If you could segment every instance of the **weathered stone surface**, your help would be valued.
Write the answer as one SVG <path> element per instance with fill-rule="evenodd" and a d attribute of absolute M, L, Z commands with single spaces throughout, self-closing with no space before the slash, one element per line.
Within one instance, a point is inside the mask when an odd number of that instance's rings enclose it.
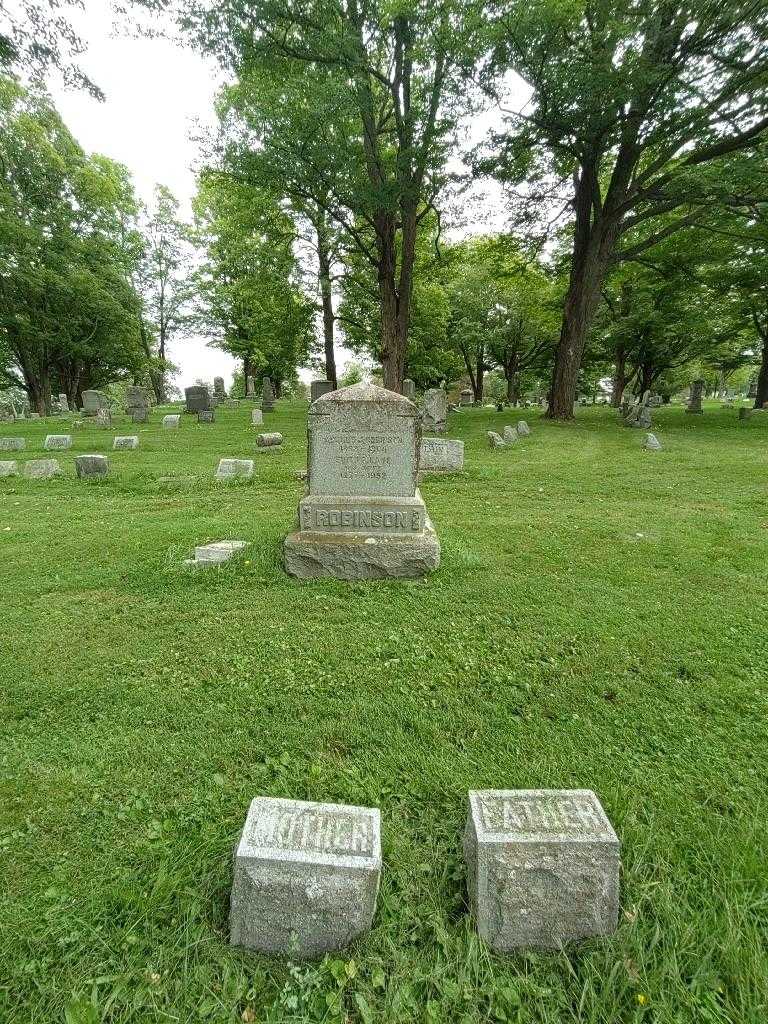
<path fill-rule="evenodd" d="M 180 421 L 180 414 L 170 414 L 164 416 L 162 420 L 162 427 L 168 429 L 174 429 L 179 427 Z"/>
<path fill-rule="evenodd" d="M 405 397 L 367 383 L 326 394 L 311 405 L 309 417 L 309 487 L 299 506 L 299 530 L 285 538 L 284 559 L 287 572 L 299 576 L 333 576 L 344 579 L 415 577 L 437 568 L 441 548 L 416 487 L 420 433 L 419 410 Z"/>
<path fill-rule="evenodd" d="M 692 414 L 703 414 L 702 404 L 702 400 L 705 384 L 705 380 L 697 379 L 692 382 L 690 389 L 690 396 L 687 407 L 686 412 Z"/>
<path fill-rule="evenodd" d="M 531 432 L 529 427 L 526 421 L 519 421 L 517 425 L 517 432 L 519 436 L 529 436 Z"/>
<path fill-rule="evenodd" d="M 100 410 L 108 408 L 109 404 L 107 397 L 102 392 L 95 390 L 86 390 L 82 392 L 82 399 L 83 403 L 81 412 L 83 416 L 87 417 L 96 415 Z"/>
<path fill-rule="evenodd" d="M 41 417 L 39 413 L 37 412 L 30 412 L 27 417 L 31 420 L 39 420 Z"/>
<path fill-rule="evenodd" d="M 505 424 L 503 432 L 503 439 L 507 444 L 516 443 L 519 435 L 515 426 Z"/>
<path fill-rule="evenodd" d="M 430 433 L 444 433 L 446 429 L 448 407 L 447 396 L 444 390 L 437 388 L 426 390 L 423 401 L 422 422 L 423 431 Z"/>
<path fill-rule="evenodd" d="M 24 450 L 26 446 L 26 440 L 22 437 L 0 437 L 0 451 L 17 451 Z"/>
<path fill-rule="evenodd" d="M 456 472 L 462 470 L 464 465 L 464 441 L 436 438 L 422 438 L 419 451 L 419 470 L 423 472 Z"/>
<path fill-rule="evenodd" d="M 644 440 L 643 448 L 649 450 L 662 450 L 662 445 L 656 436 L 652 433 L 648 433 Z"/>
<path fill-rule="evenodd" d="M 369 932 L 375 911 L 381 871 L 380 817 L 378 809 L 260 797 L 253 799 L 235 852 L 233 884 L 230 906 L 230 941 L 234 945 L 265 953 L 282 954 L 306 958 L 341 949 Z"/>
<path fill-rule="evenodd" d="M 218 376 L 213 379 L 214 395 L 219 402 L 226 400 L 226 393 L 224 379 Z"/>
<path fill-rule="evenodd" d="M 0 461 L 0 478 L 4 477 L 17 476 L 18 474 L 18 462 L 13 460 L 6 461 Z"/>
<path fill-rule="evenodd" d="M 130 386 L 126 388 L 125 399 L 125 410 L 127 414 L 132 416 L 137 412 L 148 411 L 150 404 L 149 394 L 145 388 L 138 386 Z"/>
<path fill-rule="evenodd" d="M 257 446 L 260 448 L 266 448 L 280 446 L 283 442 L 283 435 L 278 432 L 270 432 L 266 433 L 262 433 L 257 436 Z"/>
<path fill-rule="evenodd" d="M 274 393 L 271 380 L 268 376 L 264 376 L 262 382 L 262 400 L 261 407 L 264 412 L 271 412 L 274 408 Z"/>
<path fill-rule="evenodd" d="M 311 382 L 310 389 L 310 401 L 313 402 L 321 396 L 334 390 L 333 382 L 326 380 L 315 380 Z"/>
<path fill-rule="evenodd" d="M 75 462 L 76 476 L 81 479 L 102 478 L 108 475 L 109 471 L 109 461 L 106 456 L 98 454 L 86 454 L 75 457 Z"/>
<path fill-rule="evenodd" d="M 219 462 L 215 475 L 215 479 L 225 481 L 237 478 L 245 479 L 249 479 L 253 476 L 254 468 L 254 461 L 249 459 L 244 459 L 222 458 Z"/>
<path fill-rule="evenodd" d="M 146 424 L 149 420 L 149 408 L 135 408 L 131 414 L 132 422 L 135 424 Z"/>
<path fill-rule="evenodd" d="M 112 427 L 112 415 L 110 409 L 105 407 L 100 409 L 96 412 L 96 425 L 103 429 L 108 429 Z"/>
<path fill-rule="evenodd" d="M 248 546 L 248 542 L 240 540 L 225 540 L 195 547 L 194 558 L 187 560 L 187 564 L 193 564 L 199 566 L 207 566 L 225 563 L 241 552 Z"/>
<path fill-rule="evenodd" d="M 46 435 L 43 446 L 45 450 L 62 450 L 69 449 L 72 445 L 72 439 L 71 435 Z"/>
<path fill-rule="evenodd" d="M 245 397 L 248 399 L 252 399 L 255 394 L 255 382 L 253 376 L 247 376 L 245 382 Z"/>
<path fill-rule="evenodd" d="M 113 450 L 134 450 L 139 448 L 139 437 L 134 435 L 132 436 L 116 436 L 113 441 Z"/>
<path fill-rule="evenodd" d="M 31 460 L 24 463 L 22 471 L 24 478 L 29 479 L 49 479 L 56 476 L 61 475 L 62 471 L 57 459 L 43 459 L 41 460 Z"/>
<path fill-rule="evenodd" d="M 469 389 L 465 389 L 460 392 L 460 404 L 463 406 L 472 406 L 474 403 L 474 396 L 473 392 Z"/>
<path fill-rule="evenodd" d="M 617 926 L 619 899 L 619 841 L 595 794 L 588 790 L 492 790 L 470 792 L 464 843 L 470 902 L 480 936 L 494 949 L 503 953 L 522 947 L 557 948 L 567 941 L 611 933 Z"/>
<path fill-rule="evenodd" d="M 68 398 L 66 394 L 60 393 L 58 396 L 60 410 L 63 412 L 69 412 Z"/>
<path fill-rule="evenodd" d="M 408 377 L 403 380 L 402 392 L 403 396 L 409 399 L 410 401 L 415 402 L 416 398 L 416 386 L 414 381 Z"/>
<path fill-rule="evenodd" d="M 263 413 L 261 409 L 253 409 L 251 412 L 251 424 L 254 426 L 258 426 L 263 425 Z"/>
<path fill-rule="evenodd" d="M 190 414 L 210 410 L 211 406 L 211 398 L 210 393 L 207 387 L 203 385 L 196 385 L 185 388 L 185 411 Z"/>
<path fill-rule="evenodd" d="M 496 449 L 506 447 L 507 443 L 496 431 L 487 431 L 487 436 L 490 448 Z"/>
<path fill-rule="evenodd" d="M 213 409 L 201 410 L 197 413 L 198 424 L 211 424 L 215 422 L 215 413 Z"/>

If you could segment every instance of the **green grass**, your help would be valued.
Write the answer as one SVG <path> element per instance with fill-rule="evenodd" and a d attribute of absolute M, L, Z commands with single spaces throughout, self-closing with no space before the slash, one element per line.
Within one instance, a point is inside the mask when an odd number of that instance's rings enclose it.
<path fill-rule="evenodd" d="M 768 1020 L 767 886 L 768 424 L 711 406 L 701 418 L 670 407 L 653 414 L 664 452 L 641 451 L 642 432 L 620 428 L 608 408 L 580 409 L 575 426 L 547 425 L 534 410 L 503 415 L 480 409 L 452 417 L 449 434 L 466 440 L 466 470 L 458 475 L 428 479 L 421 488 L 444 548 L 441 570 L 423 582 L 296 582 L 281 572 L 278 543 L 293 523 L 304 461 L 306 405 L 281 403 L 267 421 L 286 436 L 281 452 L 257 457 L 254 482 L 223 487 L 212 480 L 219 456 L 249 456 L 255 439 L 248 409 L 219 411 L 211 428 L 184 417 L 177 432 L 117 422 L 112 432 L 76 427 L 74 449 L 57 455 L 68 475 L 55 481 L 0 480 L 0 894 L 0 1021 L 16 1024 L 122 1022 L 445 1022 L 739 1024 Z M 622 841 L 621 916 L 617 934 L 551 954 L 493 955 L 477 941 L 468 916 L 460 845 L 468 788 L 586 787 L 596 790 Z M 226 942 L 231 850 L 255 794 L 375 805 L 383 812 L 384 873 L 374 929 L 366 941 L 322 963 L 292 965 L 231 950 Z M 140 450 L 112 454 L 112 479 L 91 485 L 73 479 L 74 454 L 110 450 L 113 433 L 139 432 Z M 216 571 L 184 571 L 180 564 L 195 544 L 226 537 L 251 541 L 246 558 Z M 511 450 L 488 451 L 485 430 L 524 417 L 534 432 Z M 52 421 L 0 427 L 28 438 L 27 458 L 40 457 L 44 434 L 65 428 Z M 193 481 L 158 484 L 170 473 Z"/>

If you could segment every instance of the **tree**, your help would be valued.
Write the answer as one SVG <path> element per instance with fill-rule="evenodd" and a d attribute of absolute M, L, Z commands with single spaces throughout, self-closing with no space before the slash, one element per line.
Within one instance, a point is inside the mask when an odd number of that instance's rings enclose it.
<path fill-rule="evenodd" d="M 133 246 L 126 244 L 125 222 L 135 204 L 125 169 L 101 156 L 86 157 L 50 104 L 7 79 L 0 78 L 0 334 L 9 357 L 0 363 L 0 373 L 8 383 L 24 386 L 35 409 L 42 414 L 50 411 L 52 391 L 64 391 L 73 403 L 85 387 L 107 382 L 111 376 L 135 371 L 141 362 L 137 326 L 139 303 L 130 281 Z"/>
<path fill-rule="evenodd" d="M 570 420 L 586 340 L 607 274 L 618 262 L 644 255 L 663 239 L 694 224 L 702 224 L 720 203 L 743 208 L 747 197 L 727 188 L 729 164 L 761 143 L 768 128 L 768 7 L 745 0 L 716 5 L 706 0 L 622 0 L 608 5 L 592 0 L 526 0 L 511 7 L 498 3 L 493 21 L 494 58 L 485 77 L 491 92 L 498 88 L 498 75 L 512 68 L 533 88 L 532 109 L 509 116 L 506 134 L 496 139 L 500 151 L 489 164 L 507 184 L 528 181 L 527 203 L 558 199 L 573 216 L 569 283 L 552 376 L 549 417 Z"/>
<path fill-rule="evenodd" d="M 197 321 L 213 333 L 219 346 L 242 360 L 244 377 L 269 374 L 279 396 L 282 385 L 295 380 L 297 366 L 306 362 L 312 335 L 313 306 L 298 289 L 298 270 L 293 250 L 294 228 L 289 216 L 279 208 L 270 192 L 242 182 L 235 182 L 230 175 L 209 169 L 202 174 L 194 207 L 199 238 L 206 251 L 205 260 L 197 275 L 199 298 Z"/>
<path fill-rule="evenodd" d="M 159 185 L 155 186 L 153 207 L 147 214 L 142 233 L 145 239 L 144 257 L 140 274 L 140 286 L 144 299 L 145 315 L 142 321 L 141 337 L 146 356 L 151 365 L 150 375 L 157 403 L 164 404 L 168 400 L 166 379 L 169 368 L 168 347 L 171 340 L 187 332 L 191 324 L 191 303 L 194 290 L 193 285 L 192 246 L 189 226 L 179 218 L 179 203 L 167 187 Z M 156 340 L 156 354 L 152 349 Z"/>
<path fill-rule="evenodd" d="M 314 174 L 327 188 L 324 210 L 375 271 L 380 309 L 380 353 L 386 387 L 400 391 L 407 359 L 416 242 L 420 224 L 430 214 L 445 183 L 446 152 L 455 135 L 457 119 L 468 108 L 466 73 L 472 66 L 477 37 L 476 8 L 469 0 L 430 2 L 424 0 L 394 7 L 379 0 L 225 0 L 214 10 L 189 0 L 186 15 L 204 46 L 216 52 L 240 78 L 255 74 L 261 82 L 280 83 L 284 117 L 266 122 L 255 143 L 286 154 L 302 169 L 295 174 L 301 184 Z"/>
<path fill-rule="evenodd" d="M 101 91 L 83 72 L 73 60 L 84 52 L 84 46 L 68 19 L 62 12 L 62 8 L 76 9 L 82 7 L 81 0 L 19 0 L 11 3 L 0 0 L 0 73 L 14 74 L 23 69 L 33 82 L 39 83 L 52 68 L 58 70 L 68 85 L 85 89 L 98 98 L 103 98 Z"/>

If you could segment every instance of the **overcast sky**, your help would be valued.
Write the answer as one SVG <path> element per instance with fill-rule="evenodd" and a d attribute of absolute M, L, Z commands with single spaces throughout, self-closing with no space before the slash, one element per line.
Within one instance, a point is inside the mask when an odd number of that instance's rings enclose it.
<path fill-rule="evenodd" d="M 164 184 L 178 197 L 187 216 L 195 190 L 196 128 L 214 125 L 213 100 L 220 80 L 217 66 L 197 53 L 164 39 L 128 38 L 114 33 L 108 0 L 85 0 L 85 11 L 71 14 L 71 19 L 88 50 L 78 62 L 106 96 L 102 103 L 81 92 L 67 90 L 54 80 L 48 83 L 55 103 L 74 136 L 88 152 L 100 152 L 126 165 L 132 173 L 139 198 L 149 203 L 156 183 Z M 233 357 L 208 345 L 205 337 L 186 338 L 170 345 L 170 357 L 180 370 L 173 383 L 182 388 L 200 378 L 210 381 L 214 375 L 222 375 L 229 386 L 236 365 Z M 474 121 L 472 134 L 476 140 L 494 119 L 492 115 Z M 491 193 L 484 212 L 500 204 L 498 193 Z M 485 226 L 503 227 L 503 214 L 497 213 Z M 340 350 L 338 362 L 342 368 L 349 354 Z M 481 231 L 484 225 L 477 223 L 474 230 Z M 315 374 L 302 373 L 307 380 Z"/>

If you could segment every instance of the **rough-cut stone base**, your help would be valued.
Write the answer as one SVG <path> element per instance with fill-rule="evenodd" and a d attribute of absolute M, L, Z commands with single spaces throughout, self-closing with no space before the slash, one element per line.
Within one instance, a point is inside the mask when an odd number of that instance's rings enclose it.
<path fill-rule="evenodd" d="M 419 578 L 437 569 L 440 562 L 440 543 L 431 521 L 427 517 L 424 532 L 418 535 L 374 536 L 300 532 L 289 534 L 285 539 L 283 547 L 284 567 L 290 575 L 300 578 L 332 577 L 347 580 L 401 578 Z"/>

